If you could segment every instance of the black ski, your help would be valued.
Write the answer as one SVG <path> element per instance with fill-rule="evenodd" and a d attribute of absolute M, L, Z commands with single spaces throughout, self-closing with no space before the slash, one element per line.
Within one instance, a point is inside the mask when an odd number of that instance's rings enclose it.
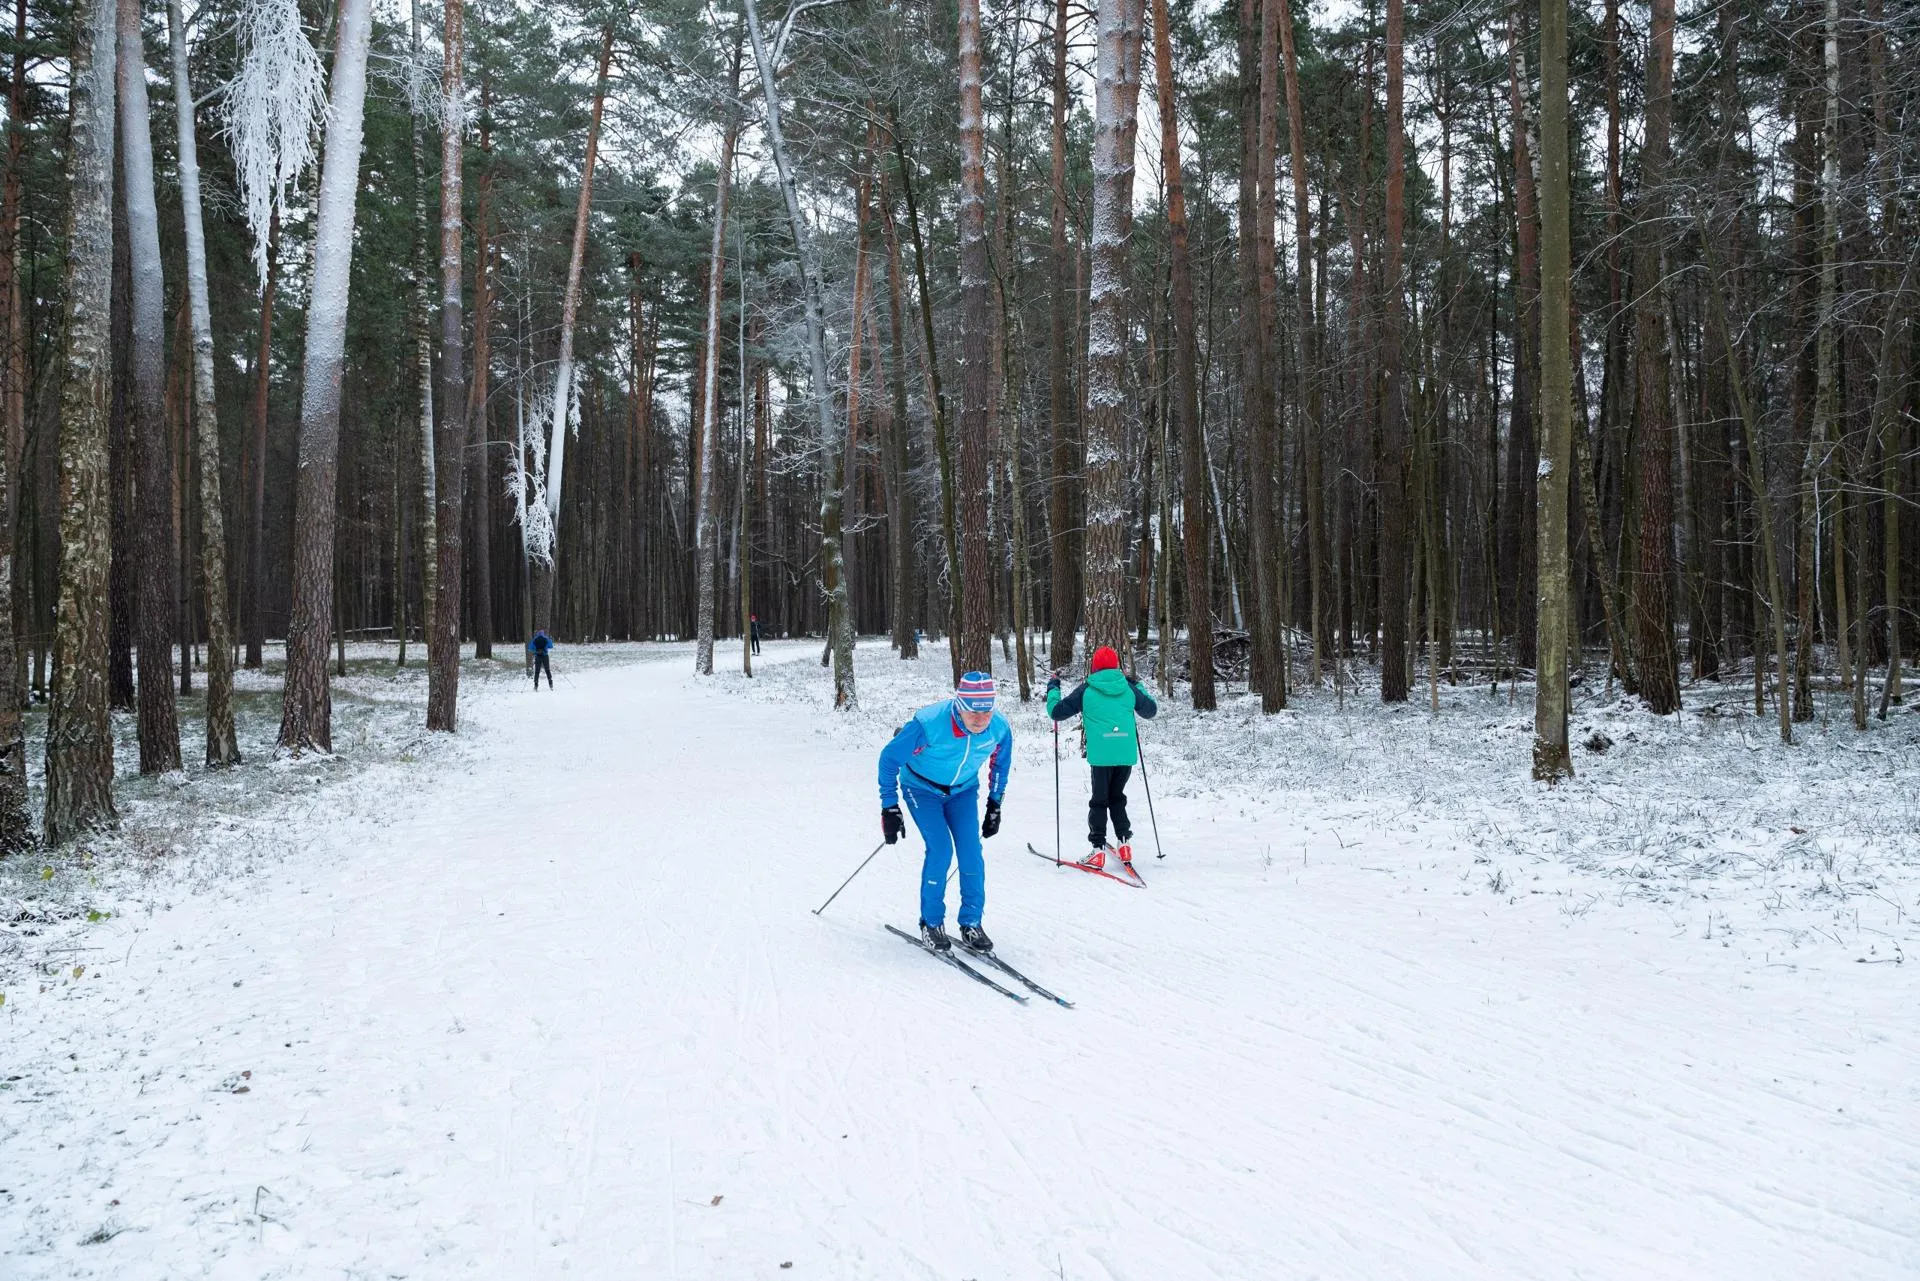
<path fill-rule="evenodd" d="M 940 952 L 927 945 L 920 937 L 888 924 L 884 927 L 890 932 L 930 955 L 952 966 L 961 972 L 1007 997 L 1024 1005 L 1029 998 L 1005 987 L 986 975 L 968 965 L 951 952 Z"/>
<path fill-rule="evenodd" d="M 1034 981 L 1007 963 L 992 951 L 981 952 L 966 948 L 962 945 L 961 949 L 968 957 L 986 962 L 1020 983 L 1036 994 L 1052 1001 L 1066 1008 L 1074 1008 L 1072 1002 L 1052 992 Z"/>

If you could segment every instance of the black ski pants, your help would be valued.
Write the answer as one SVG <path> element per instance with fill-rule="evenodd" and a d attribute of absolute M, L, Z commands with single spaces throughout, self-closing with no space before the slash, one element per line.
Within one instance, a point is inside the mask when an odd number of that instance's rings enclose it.
<path fill-rule="evenodd" d="M 535 690 L 539 685 L 540 676 L 544 671 L 549 689 L 553 689 L 553 678 L 550 663 L 550 654 L 546 651 L 536 651 L 533 681 Z"/>
<path fill-rule="evenodd" d="M 1105 845 L 1110 814 L 1115 835 L 1123 843 L 1131 840 L 1132 830 L 1127 811 L 1127 800 L 1124 789 L 1130 778 L 1132 767 L 1093 765 L 1092 770 L 1092 784 L 1088 815 L 1090 844 L 1096 847 Z"/>

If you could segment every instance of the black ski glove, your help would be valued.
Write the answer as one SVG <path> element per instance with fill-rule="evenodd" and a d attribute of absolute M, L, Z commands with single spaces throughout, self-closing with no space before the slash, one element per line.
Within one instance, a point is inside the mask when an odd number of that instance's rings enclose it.
<path fill-rule="evenodd" d="M 881 815 L 885 843 L 890 844 L 896 843 L 904 833 L 905 827 L 903 813 L 897 804 L 882 808 Z"/>
<path fill-rule="evenodd" d="M 1060 689 L 1062 683 L 1058 674 L 1054 674 L 1050 676 L 1046 689 L 1049 693 Z"/>
<path fill-rule="evenodd" d="M 991 838 L 999 831 L 1001 823 L 1001 806 L 999 802 L 990 799 L 986 805 L 981 831 L 982 838 Z"/>

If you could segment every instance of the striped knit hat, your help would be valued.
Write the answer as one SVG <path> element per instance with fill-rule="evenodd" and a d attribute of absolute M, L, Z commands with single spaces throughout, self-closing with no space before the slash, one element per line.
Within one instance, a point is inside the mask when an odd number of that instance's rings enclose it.
<path fill-rule="evenodd" d="M 995 694 L 995 682 L 991 673 L 969 672 L 962 676 L 955 690 L 954 699 L 961 711 L 978 713 L 991 712 L 994 706 Z"/>

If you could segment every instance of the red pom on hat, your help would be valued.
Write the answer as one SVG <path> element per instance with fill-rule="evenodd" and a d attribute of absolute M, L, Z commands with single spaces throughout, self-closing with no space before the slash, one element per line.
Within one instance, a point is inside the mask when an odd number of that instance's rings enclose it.
<path fill-rule="evenodd" d="M 1111 646 L 1101 646 L 1095 650 L 1091 658 L 1090 670 L 1096 672 L 1107 669 L 1118 669 L 1120 665 L 1117 653 Z"/>

